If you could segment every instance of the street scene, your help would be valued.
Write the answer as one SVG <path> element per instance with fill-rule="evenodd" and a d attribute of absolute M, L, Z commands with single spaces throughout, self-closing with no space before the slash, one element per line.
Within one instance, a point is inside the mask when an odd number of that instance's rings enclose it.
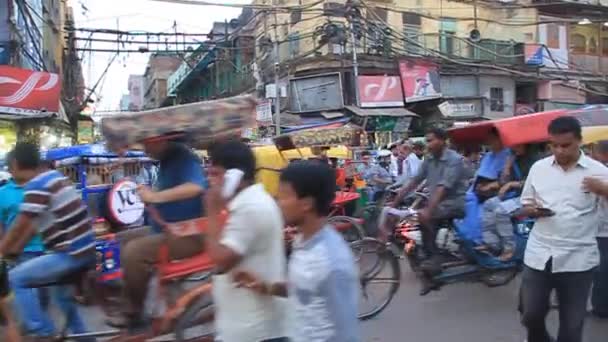
<path fill-rule="evenodd" d="M 486 342 L 602 342 L 608 332 L 608 1 L 532 0 L 128 0 L 0 0 L 0 342 L 110 341 L 329 342 L 423 341 Z"/>

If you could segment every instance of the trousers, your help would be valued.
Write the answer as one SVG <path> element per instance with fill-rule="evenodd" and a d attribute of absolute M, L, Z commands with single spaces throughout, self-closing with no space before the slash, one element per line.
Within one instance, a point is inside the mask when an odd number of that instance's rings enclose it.
<path fill-rule="evenodd" d="M 583 329 L 586 313 L 587 301 L 593 277 L 593 271 L 553 273 L 551 269 L 551 259 L 545 269 L 541 271 L 524 266 L 520 295 L 520 306 L 522 323 L 527 329 L 528 342 L 551 342 L 552 340 L 546 328 L 545 320 L 550 308 L 550 297 L 552 290 L 556 291 L 559 304 L 559 326 L 557 342 L 582 342 Z"/>

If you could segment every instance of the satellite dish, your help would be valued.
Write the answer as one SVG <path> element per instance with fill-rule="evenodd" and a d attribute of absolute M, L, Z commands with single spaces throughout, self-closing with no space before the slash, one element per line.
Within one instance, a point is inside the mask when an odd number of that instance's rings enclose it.
<path fill-rule="evenodd" d="M 479 30 L 478 29 L 474 29 L 470 31 L 469 36 L 470 41 L 475 42 L 479 42 L 481 39 L 481 34 Z"/>

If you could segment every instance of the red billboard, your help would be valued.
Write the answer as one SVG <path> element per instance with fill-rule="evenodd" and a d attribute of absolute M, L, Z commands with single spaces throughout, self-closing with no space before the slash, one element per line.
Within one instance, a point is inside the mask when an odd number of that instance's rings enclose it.
<path fill-rule="evenodd" d="M 360 107 L 395 107 L 404 105 L 404 100 L 399 77 L 397 76 L 359 76 L 357 80 L 359 93 Z"/>
<path fill-rule="evenodd" d="M 7 66 L 0 66 L 0 113 L 16 114 L 21 115 L 29 115 L 40 114 L 41 112 L 52 113 L 59 113 L 59 107 L 61 87 L 60 77 L 56 74 L 24 69 Z"/>
<path fill-rule="evenodd" d="M 440 88 L 440 80 L 437 65 L 433 63 L 420 61 L 400 61 L 399 66 L 402 84 L 405 97 L 405 102 L 415 102 L 439 98 L 443 97 L 442 96 Z"/>

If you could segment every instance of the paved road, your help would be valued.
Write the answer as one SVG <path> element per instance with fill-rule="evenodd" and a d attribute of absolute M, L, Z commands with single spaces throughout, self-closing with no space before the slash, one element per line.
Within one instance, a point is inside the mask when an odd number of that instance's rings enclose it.
<path fill-rule="evenodd" d="M 518 281 L 517 279 L 507 286 L 496 288 L 488 288 L 480 284 L 471 283 L 455 284 L 444 287 L 440 292 L 434 292 L 424 297 L 418 295 L 418 283 L 405 264 L 402 264 L 402 283 L 398 293 L 388 308 L 376 318 L 362 323 L 364 342 L 524 342 L 524 335 L 515 309 Z M 608 332 L 608 321 L 601 321 L 590 317 L 586 326 L 585 342 L 602 342 L 607 340 Z M 97 309 L 85 307 L 85 317 L 92 327 L 105 329 L 101 315 Z M 556 322 L 556 315 L 554 311 L 550 318 L 550 326 L 555 332 Z"/>
<path fill-rule="evenodd" d="M 418 295 L 419 287 L 413 274 L 409 272 L 408 266 L 402 263 L 402 283 L 397 295 L 389 307 L 376 318 L 363 323 L 363 332 L 366 342 L 377 341 L 390 342 L 522 342 L 526 338 L 520 325 L 516 307 L 519 279 L 506 286 L 497 288 L 489 288 L 481 284 L 471 283 L 452 284 L 424 297 Z M 608 320 L 601 321 L 590 317 L 586 326 L 584 342 L 602 342 L 608 340 Z M 549 319 L 551 331 L 556 330 L 556 313 L 552 312 Z"/>

